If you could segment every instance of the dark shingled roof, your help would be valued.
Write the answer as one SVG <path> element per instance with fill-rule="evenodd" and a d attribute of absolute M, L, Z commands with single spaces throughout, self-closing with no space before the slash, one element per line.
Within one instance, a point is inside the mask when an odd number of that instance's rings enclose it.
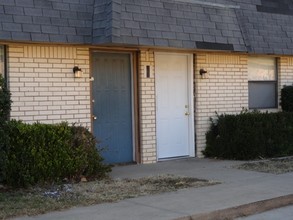
<path fill-rule="evenodd" d="M 42 42 L 99 45 L 153 46 L 179 48 L 220 50 L 272 54 L 293 54 L 293 0 L 287 0 L 0 0 L 0 40 L 27 42 Z"/>

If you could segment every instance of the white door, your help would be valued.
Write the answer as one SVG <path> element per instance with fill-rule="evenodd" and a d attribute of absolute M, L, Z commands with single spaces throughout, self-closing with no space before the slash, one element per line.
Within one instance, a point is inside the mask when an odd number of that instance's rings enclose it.
<path fill-rule="evenodd" d="M 190 127 L 189 125 L 192 107 L 191 109 L 190 107 L 188 81 L 188 75 L 190 71 L 190 56 L 183 54 L 156 54 L 155 59 L 156 73 L 155 71 L 156 79 L 156 111 L 157 133 L 157 147 L 158 159 L 170 158 L 175 157 L 190 156 Z"/>

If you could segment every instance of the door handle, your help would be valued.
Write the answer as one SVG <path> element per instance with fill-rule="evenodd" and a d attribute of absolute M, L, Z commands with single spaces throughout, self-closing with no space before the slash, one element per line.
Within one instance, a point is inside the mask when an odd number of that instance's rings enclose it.
<path fill-rule="evenodd" d="M 185 115 L 188 116 L 191 114 L 189 112 L 185 112 Z"/>

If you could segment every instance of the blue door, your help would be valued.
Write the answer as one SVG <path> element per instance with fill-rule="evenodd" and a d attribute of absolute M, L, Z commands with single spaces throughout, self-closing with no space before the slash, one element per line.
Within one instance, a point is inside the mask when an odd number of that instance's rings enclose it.
<path fill-rule="evenodd" d="M 106 163 L 125 163 L 133 161 L 133 151 L 132 128 L 132 106 L 131 83 L 131 75 L 130 54 L 93 53 L 93 58 L 92 60 L 94 80 L 93 85 L 93 97 L 94 101 L 93 108 L 93 113 L 96 118 L 93 123 L 94 127 L 94 134 L 100 142 L 98 146 L 103 148 L 102 155 L 104 158 Z"/>

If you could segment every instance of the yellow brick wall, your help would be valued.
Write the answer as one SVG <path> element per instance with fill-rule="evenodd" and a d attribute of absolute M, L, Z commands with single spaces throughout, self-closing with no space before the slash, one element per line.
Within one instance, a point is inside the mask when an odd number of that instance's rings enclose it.
<path fill-rule="evenodd" d="M 140 125 L 141 153 L 142 163 L 152 163 L 156 162 L 157 158 L 156 153 L 156 116 L 155 118 L 156 113 L 155 102 L 156 104 L 155 95 L 155 90 L 154 61 L 154 52 L 147 50 L 141 50 L 139 57 L 140 62 L 139 63 L 139 95 L 140 117 L 141 117 L 140 121 Z M 150 78 L 146 78 L 146 65 L 150 66 Z"/>
<path fill-rule="evenodd" d="M 37 121 L 45 123 L 57 123 L 63 121 L 67 121 L 70 123 L 79 123 L 90 128 L 90 92 L 89 71 L 89 49 L 85 48 L 56 46 L 22 45 L 8 45 L 8 68 L 9 84 L 13 101 L 11 114 L 12 118 L 19 119 L 29 123 Z M 78 66 L 84 71 L 84 78 L 74 78 L 73 69 L 74 66 Z"/>
<path fill-rule="evenodd" d="M 247 59 L 247 55 L 214 54 L 212 53 L 197 53 L 195 56 L 195 128 L 196 137 L 197 156 L 202 157 L 201 151 L 205 148 L 206 145 L 205 134 L 209 128 L 210 124 L 210 117 L 214 117 L 216 112 L 219 114 L 224 113 L 231 114 L 240 113 L 243 108 L 248 108 L 248 90 Z M 207 72 L 206 76 L 202 78 L 199 73 L 199 69 L 205 69 Z"/>
<path fill-rule="evenodd" d="M 281 89 L 286 85 L 293 85 L 293 57 L 281 57 L 279 58 L 278 67 L 278 91 L 279 97 L 280 99 Z M 279 109 L 281 109 L 281 107 L 279 104 Z"/>
<path fill-rule="evenodd" d="M 248 109 L 248 90 L 247 55 L 239 55 L 215 53 L 197 53 L 195 57 L 195 126 L 197 153 L 199 157 L 203 156 L 201 152 L 206 146 L 205 134 L 208 130 L 210 125 L 210 117 L 215 117 L 215 111 L 219 114 L 225 113 L 230 114 L 238 114 L 244 109 Z M 280 92 L 284 85 L 293 85 L 293 57 L 278 57 L 278 95 L 280 99 Z M 207 78 L 202 78 L 199 74 L 199 69 L 203 68 L 208 71 Z M 268 111 L 274 111 L 277 109 L 268 109 Z M 279 104 L 279 111 L 281 108 Z"/>
<path fill-rule="evenodd" d="M 57 123 L 61 121 L 76 122 L 90 128 L 90 87 L 89 76 L 90 68 L 89 63 L 90 57 L 88 48 L 55 46 L 21 45 L 10 44 L 8 48 L 8 68 L 9 84 L 13 102 L 11 114 L 13 118 L 18 119 L 31 123 L 37 121 L 48 123 Z M 194 53 L 194 83 L 195 113 L 195 129 L 197 152 L 197 156 L 202 157 L 201 151 L 205 148 L 205 135 L 210 125 L 210 117 L 215 117 L 215 112 L 233 114 L 240 113 L 243 109 L 248 107 L 247 55 L 216 53 L 202 53 Z M 155 71 L 154 50 L 142 49 L 139 54 L 139 89 L 140 139 L 142 163 L 153 163 L 157 161 L 156 146 L 156 111 L 155 88 Z M 285 85 L 293 85 L 293 57 L 280 57 L 278 64 L 279 72 L 278 76 L 279 90 Z M 74 78 L 72 69 L 77 64 L 84 72 L 84 78 Z M 204 78 L 199 75 L 199 69 L 204 69 L 208 72 Z M 151 73 L 149 78 L 146 77 L 146 65 L 150 66 Z"/>

